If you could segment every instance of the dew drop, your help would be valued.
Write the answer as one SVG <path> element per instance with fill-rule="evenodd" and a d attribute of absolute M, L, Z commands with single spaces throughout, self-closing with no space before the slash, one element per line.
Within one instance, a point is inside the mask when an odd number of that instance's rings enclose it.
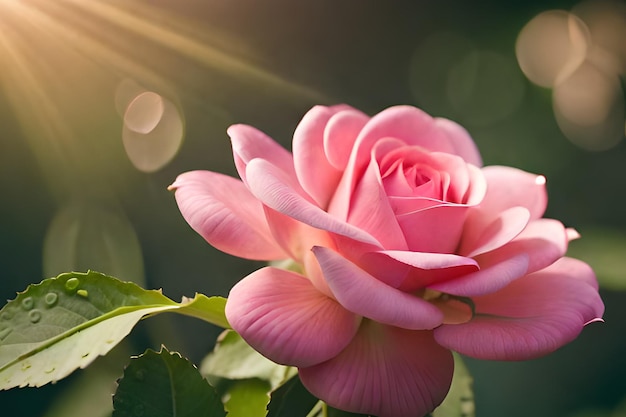
<path fill-rule="evenodd" d="M 12 312 L 8 311 L 4 311 L 1 316 L 1 319 L 7 321 L 11 320 L 13 317 L 13 316 Z"/>
<path fill-rule="evenodd" d="M 69 291 L 72 291 L 76 289 L 80 283 L 80 280 L 74 277 L 69 279 L 68 279 L 65 284 L 65 289 Z"/>
<path fill-rule="evenodd" d="M 42 314 L 39 310 L 35 309 L 35 310 L 30 311 L 28 315 L 29 315 L 29 319 L 32 324 L 37 323 L 41 320 L 42 316 Z"/>
<path fill-rule="evenodd" d="M 1 330 L 0 331 L 0 340 L 4 340 L 13 330 L 12 328 L 8 327 Z"/>
<path fill-rule="evenodd" d="M 140 381 L 143 381 L 145 377 L 145 371 L 142 369 L 135 371 L 135 378 Z"/>
<path fill-rule="evenodd" d="M 27 311 L 32 309 L 34 306 L 34 301 L 32 297 L 27 297 L 23 299 L 21 303 L 23 309 Z"/>
<path fill-rule="evenodd" d="M 77 294 L 80 296 L 85 298 L 88 297 L 88 291 L 83 289 L 81 289 L 77 291 Z"/>
<path fill-rule="evenodd" d="M 52 307 L 53 306 L 57 303 L 58 299 L 58 295 L 54 292 L 50 292 L 46 294 L 44 299 L 45 303 L 48 307 Z"/>

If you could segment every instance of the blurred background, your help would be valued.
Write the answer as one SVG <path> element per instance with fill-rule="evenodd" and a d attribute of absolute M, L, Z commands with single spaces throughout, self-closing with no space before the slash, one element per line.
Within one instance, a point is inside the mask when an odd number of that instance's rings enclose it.
<path fill-rule="evenodd" d="M 295 127 L 305 112 L 315 104 L 347 103 L 372 115 L 394 104 L 412 104 L 465 125 L 477 143 L 486 165 L 505 164 L 547 176 L 550 201 L 547 216 L 557 218 L 580 232 L 584 238 L 571 244 L 571 254 L 589 262 L 597 272 L 606 306 L 605 323 L 590 325 L 576 341 L 544 359 L 520 363 L 467 361 L 474 378 L 477 417 L 611 417 L 626 416 L 626 215 L 626 161 L 624 91 L 626 76 L 626 3 L 615 1 L 398 1 L 176 0 L 0 0 L 0 298 L 10 299 L 29 284 L 64 271 L 94 269 L 162 291 L 175 300 L 198 293 L 226 296 L 232 284 L 259 266 L 217 252 L 185 224 L 167 187 L 179 173 L 197 168 L 235 174 L 226 128 L 235 122 L 254 125 L 288 147 Z M 0 392 L 1 414 L 14 417 L 105 416 L 110 395 L 127 357 L 164 344 L 199 363 L 220 330 L 188 318 L 158 317 L 140 325 L 125 344 L 90 368 L 53 385 Z"/>

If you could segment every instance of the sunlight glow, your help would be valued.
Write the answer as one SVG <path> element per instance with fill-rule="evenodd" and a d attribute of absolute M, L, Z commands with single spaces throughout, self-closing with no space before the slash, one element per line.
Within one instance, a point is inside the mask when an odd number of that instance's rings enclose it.
<path fill-rule="evenodd" d="M 274 95 L 322 102 L 326 99 L 314 90 L 280 77 L 251 63 L 254 57 L 233 40 L 213 28 L 189 22 L 156 5 L 136 0 L 20 0 L 0 1 L 0 91 L 13 112 L 52 192 L 60 197 L 79 189 L 104 193 L 117 187 L 126 187 L 130 171 L 127 156 L 142 171 L 151 172 L 173 158 L 180 145 L 184 128 L 182 108 L 164 98 L 183 97 L 187 100 L 202 101 L 204 111 L 210 119 L 229 120 L 229 113 L 220 97 L 229 97 L 227 86 L 234 85 L 257 88 Z M 204 77 L 202 88 L 186 78 L 189 67 Z M 151 135 L 150 146 L 138 146 L 137 135 Z M 140 88 L 124 90 L 118 87 L 123 80 L 131 80 Z M 146 103 L 152 98 L 156 110 Z M 147 152 L 146 157 L 139 156 L 136 152 Z M 160 140 L 169 145 L 155 146 Z M 161 149 L 163 154 L 155 155 L 155 149 Z M 218 99 L 207 100 L 211 93 Z M 159 92 L 141 96 L 146 91 Z M 121 135 L 120 125 L 126 133 Z M 169 139 L 160 135 L 173 135 Z"/>

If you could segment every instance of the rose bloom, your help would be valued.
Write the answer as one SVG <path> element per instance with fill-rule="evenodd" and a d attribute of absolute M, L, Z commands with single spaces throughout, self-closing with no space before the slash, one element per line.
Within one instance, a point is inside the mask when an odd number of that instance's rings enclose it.
<path fill-rule="evenodd" d="M 348 411 L 386 417 L 416 417 L 432 411 L 447 396 L 453 373 L 452 350 L 474 358 L 497 360 L 524 360 L 548 354 L 576 338 L 586 323 L 601 319 L 604 310 L 594 273 L 586 263 L 564 256 L 569 242 L 578 235 L 556 220 L 542 218 L 547 202 L 544 177 L 503 166 L 482 167 L 481 156 L 467 131 L 452 121 L 432 117 L 412 106 L 396 106 L 370 117 L 343 104 L 330 107 L 316 106 L 306 114 L 294 133 L 292 154 L 253 126 L 237 125 L 228 128 L 240 180 L 214 172 L 196 171 L 181 174 L 172 186 L 180 209 L 187 222 L 213 246 L 237 257 L 274 262 L 244 278 L 231 289 L 225 312 L 232 327 L 257 351 L 277 363 L 298 367 L 301 380 L 308 390 L 331 406 Z"/>

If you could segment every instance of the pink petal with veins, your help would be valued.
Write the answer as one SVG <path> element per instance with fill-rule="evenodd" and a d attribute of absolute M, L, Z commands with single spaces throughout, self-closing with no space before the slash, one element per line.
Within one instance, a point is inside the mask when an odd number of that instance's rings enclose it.
<path fill-rule="evenodd" d="M 226 316 L 233 329 L 239 333 L 254 349 L 275 362 L 286 365 L 304 367 L 314 365 L 330 359 L 340 353 L 353 338 L 359 327 L 360 317 L 346 310 L 334 300 L 321 293 L 305 278 L 293 272 L 267 267 L 254 272 L 235 285 L 230 292 L 226 307 Z"/>
<path fill-rule="evenodd" d="M 564 258 L 549 267 L 519 279 L 497 292 L 485 296 L 473 298 L 476 315 L 470 322 L 456 325 L 444 325 L 434 331 L 436 340 L 444 346 L 465 355 L 480 359 L 501 360 L 522 360 L 534 358 L 547 354 L 574 340 L 587 323 L 600 319 L 604 311 L 604 306 L 595 286 L 588 283 L 596 281 L 590 269 L 582 263 L 568 261 Z"/>
<path fill-rule="evenodd" d="M 313 251 L 320 265 L 323 274 L 331 290 L 338 302 L 348 310 L 354 313 L 382 323 L 407 329 L 417 330 L 432 329 L 442 323 L 443 315 L 439 309 L 415 295 L 400 291 L 380 281 L 330 249 L 322 247 L 314 247 Z"/>
<path fill-rule="evenodd" d="M 434 343 L 431 331 L 412 331 L 365 321 L 353 341 L 338 356 L 318 365 L 299 369 L 300 378 L 307 389 L 314 395 L 334 407 L 352 412 L 385 417 L 413 417 L 422 416 L 431 411 L 444 399 L 449 389 L 453 372 L 453 360 L 451 352 Z"/>
<path fill-rule="evenodd" d="M 267 260 L 284 259 L 287 255 L 273 238 L 265 218 L 262 204 L 254 197 L 240 180 L 222 174 L 206 171 L 192 171 L 180 175 L 169 188 L 176 190 L 175 197 L 182 215 L 192 228 L 213 246 L 227 253 L 248 259 Z"/>

